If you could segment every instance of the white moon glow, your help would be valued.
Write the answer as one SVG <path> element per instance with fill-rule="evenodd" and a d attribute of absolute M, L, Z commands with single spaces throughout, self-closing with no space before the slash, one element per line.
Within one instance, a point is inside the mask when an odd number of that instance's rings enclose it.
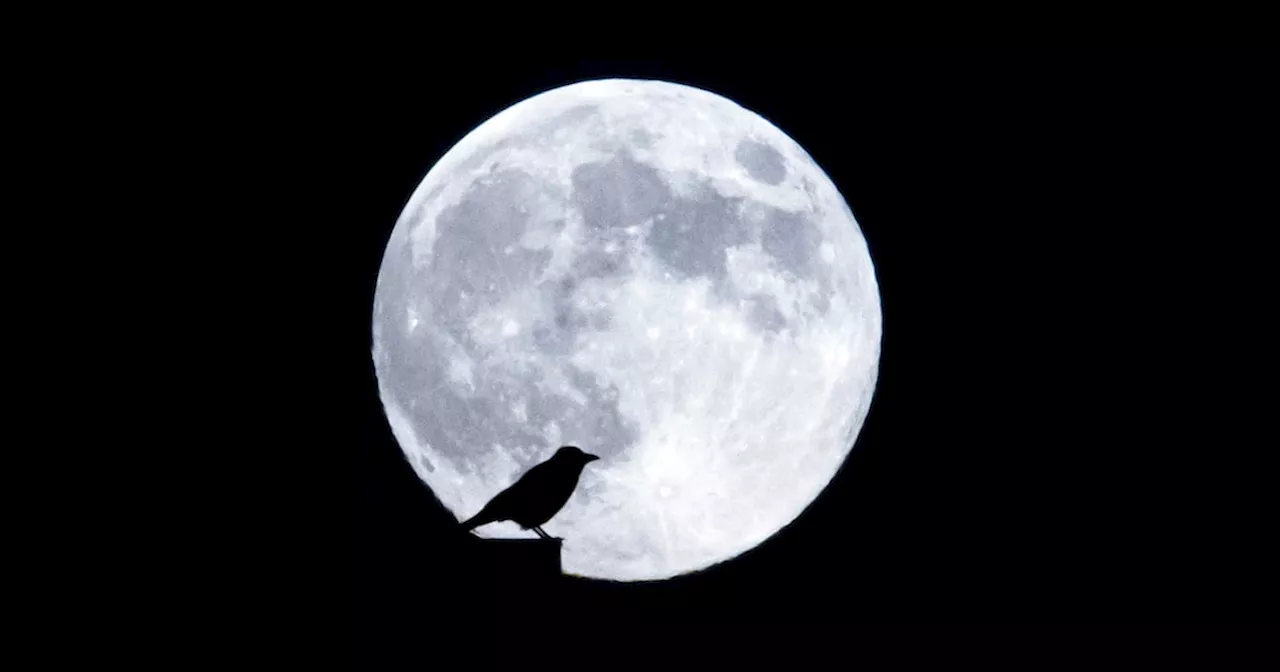
<path fill-rule="evenodd" d="M 373 319 L 373 355 L 383 405 L 394 435 L 418 475 L 459 519 L 472 515 L 529 466 L 546 459 L 562 444 L 575 444 L 603 458 L 588 466 L 572 499 L 543 529 L 564 539 L 562 560 L 566 573 L 617 580 L 661 579 L 711 566 L 751 549 L 794 519 L 821 493 L 851 449 L 867 413 L 878 370 L 882 317 L 874 269 L 861 230 L 835 186 L 801 147 L 771 123 L 720 95 L 656 80 L 597 80 L 566 86 L 527 99 L 497 114 L 459 141 L 427 174 L 404 209 L 391 235 L 378 276 Z M 485 537 L 532 537 L 509 522 L 477 529 Z"/>

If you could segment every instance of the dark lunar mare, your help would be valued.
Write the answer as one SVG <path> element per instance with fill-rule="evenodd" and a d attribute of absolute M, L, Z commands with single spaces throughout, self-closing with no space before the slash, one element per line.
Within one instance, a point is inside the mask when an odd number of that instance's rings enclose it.
<path fill-rule="evenodd" d="M 659 172 L 622 152 L 607 161 L 583 164 L 573 171 L 572 202 L 580 208 L 591 244 L 577 267 L 581 277 L 606 277 L 628 272 L 616 254 L 604 252 L 604 242 L 626 240 L 625 227 L 651 222 L 646 242 L 652 252 L 679 280 L 700 277 L 709 278 L 716 299 L 735 304 L 741 298 L 750 301 L 749 315 L 754 325 L 765 332 L 777 331 L 785 323 L 775 301 L 769 296 L 744 293 L 732 285 L 727 272 L 725 249 L 755 241 L 793 278 L 816 278 L 821 288 L 812 301 L 819 316 L 828 310 L 832 282 L 826 268 L 820 266 L 819 247 L 823 240 L 822 234 L 803 214 L 791 213 L 770 206 L 756 205 L 763 212 L 760 223 L 743 223 L 739 209 L 744 199 L 719 195 L 706 180 L 696 181 L 692 196 L 675 195 Z"/>
<path fill-rule="evenodd" d="M 765 143 L 752 140 L 745 140 L 738 143 L 735 149 L 735 160 L 745 168 L 750 177 L 766 184 L 773 185 L 778 185 L 784 180 L 787 172 L 784 158 L 775 148 Z"/>
<path fill-rule="evenodd" d="M 617 409 L 617 387 L 600 385 L 596 378 L 569 365 L 567 377 L 588 402 L 583 405 L 534 379 L 510 360 L 492 353 L 471 338 L 467 327 L 478 311 L 500 300 L 515 288 L 535 285 L 550 260 L 549 251 L 524 249 L 518 242 L 528 228 L 529 215 L 518 207 L 536 191 L 539 183 L 517 170 L 499 170 L 473 185 L 458 204 L 443 211 L 437 219 L 437 236 L 429 268 L 414 267 L 406 237 L 388 250 L 376 301 L 382 362 L 378 375 L 393 399 L 403 408 L 420 442 L 426 442 L 463 468 L 475 469 L 474 452 L 498 444 L 511 451 L 522 469 L 535 462 L 538 451 L 549 447 L 542 429 L 554 421 L 563 435 L 605 456 L 634 444 L 637 433 Z M 558 325 L 534 324 L 530 337 L 549 354 L 569 354 L 576 332 L 599 325 L 570 312 Z M 447 342 L 451 341 L 474 362 L 475 391 L 450 382 Z M 412 331 L 407 329 L 407 312 L 412 306 L 423 321 Z M 524 404 L 525 420 L 513 415 L 512 406 L 518 401 Z"/>

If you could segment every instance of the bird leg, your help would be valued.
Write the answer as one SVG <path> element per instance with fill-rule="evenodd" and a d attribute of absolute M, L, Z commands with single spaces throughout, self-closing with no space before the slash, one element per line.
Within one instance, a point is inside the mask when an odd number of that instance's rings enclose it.
<path fill-rule="evenodd" d="M 539 526 L 535 526 L 531 528 L 542 538 L 550 540 L 562 541 L 561 538 L 552 536 L 548 534 Z"/>

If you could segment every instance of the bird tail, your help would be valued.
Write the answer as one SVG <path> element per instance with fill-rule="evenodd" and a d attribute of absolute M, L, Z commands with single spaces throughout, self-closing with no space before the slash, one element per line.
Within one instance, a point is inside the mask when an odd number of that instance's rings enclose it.
<path fill-rule="evenodd" d="M 480 526 L 492 521 L 489 512 L 483 510 L 474 516 L 460 523 L 460 527 L 464 532 L 468 532 Z"/>

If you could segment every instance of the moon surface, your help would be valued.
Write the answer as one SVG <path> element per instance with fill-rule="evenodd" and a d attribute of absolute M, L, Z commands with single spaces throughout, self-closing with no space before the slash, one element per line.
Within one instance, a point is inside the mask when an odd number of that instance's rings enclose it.
<path fill-rule="evenodd" d="M 764 118 L 715 93 L 662 81 L 613 79 L 581 82 L 545 92 L 511 106 L 472 130 L 433 166 L 407 203 L 390 236 L 377 281 L 372 322 L 374 370 L 390 428 L 415 472 L 459 519 L 472 515 L 527 468 L 550 457 L 559 445 L 574 444 L 603 458 L 588 465 L 570 502 L 543 529 L 564 539 L 561 563 L 568 574 L 625 581 L 662 579 L 705 568 L 750 550 L 793 520 L 820 494 L 850 452 L 867 414 L 877 376 L 881 335 L 880 299 L 872 259 L 855 217 L 830 179 L 797 143 Z M 533 537 L 511 522 L 479 527 L 482 537 Z"/>

